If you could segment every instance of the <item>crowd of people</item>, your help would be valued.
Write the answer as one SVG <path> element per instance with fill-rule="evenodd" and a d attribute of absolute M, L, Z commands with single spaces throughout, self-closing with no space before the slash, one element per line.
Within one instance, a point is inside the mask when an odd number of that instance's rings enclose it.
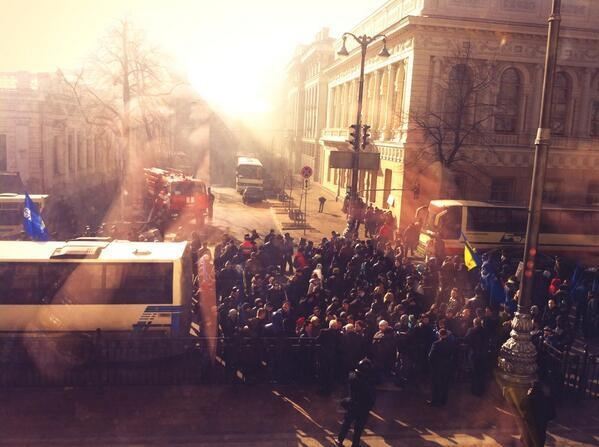
<path fill-rule="evenodd" d="M 481 267 L 468 272 L 461 256 L 442 256 L 442 246 L 424 260 L 412 258 L 411 229 L 399 236 L 381 234 L 380 228 L 368 232 L 374 237 L 363 240 L 344 238 L 336 232 L 316 243 L 303 239 L 296 241 L 288 234 L 278 234 L 273 230 L 262 236 L 254 231 L 239 242 L 225 234 L 214 250 L 219 332 L 225 341 L 222 353 L 227 364 L 243 370 L 250 378 L 265 364 L 270 364 L 275 380 L 285 381 L 291 379 L 317 380 L 321 391 L 327 393 L 344 380 L 364 357 L 371 359 L 377 381 L 390 380 L 400 386 L 428 378 L 432 386 L 431 406 L 446 405 L 453 378 L 461 371 L 470 371 L 472 393 L 479 396 L 484 393 L 486 379 L 496 362 L 499 349 L 509 336 L 511 321 L 517 306 L 517 263 L 500 252 L 483 257 Z M 566 348 L 580 329 L 590 338 L 597 333 L 597 299 L 594 292 L 596 285 L 581 276 L 573 285 L 573 271 L 557 261 L 553 269 L 543 271 L 536 282 L 535 303 L 531 310 L 537 342 Z M 292 343 L 319 348 L 304 351 L 295 367 L 288 351 Z M 211 253 L 195 236 L 191 245 L 202 254 Z M 576 308 L 576 327 L 569 325 L 568 316 L 574 304 Z M 249 353 L 239 348 L 244 343 L 252 348 Z M 272 342 L 267 350 L 265 340 Z"/>

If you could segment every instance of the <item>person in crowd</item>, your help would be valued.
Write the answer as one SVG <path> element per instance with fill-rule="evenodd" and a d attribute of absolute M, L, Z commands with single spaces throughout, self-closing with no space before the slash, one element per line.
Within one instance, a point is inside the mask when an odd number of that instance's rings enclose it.
<path fill-rule="evenodd" d="M 367 421 L 370 410 L 374 407 L 376 400 L 376 389 L 372 363 L 368 358 L 364 358 L 358 364 L 356 369 L 349 374 L 349 396 L 342 400 L 342 405 L 345 410 L 345 416 L 339 433 L 337 439 L 337 446 L 342 447 L 345 439 L 350 428 L 353 423 L 353 428 L 352 447 L 360 447 L 360 442 L 361 436 Z"/>
<path fill-rule="evenodd" d="M 535 381 L 529 389 L 527 393 L 521 401 L 520 406 L 522 412 L 523 426 L 523 431 L 521 439 L 525 447 L 545 447 L 546 435 L 547 424 L 556 417 L 554 400 L 544 390 L 541 382 Z"/>
<path fill-rule="evenodd" d="M 208 200 L 208 204 L 209 206 L 208 209 L 208 218 L 211 219 L 213 218 L 214 204 L 215 200 L 215 196 L 210 187 L 207 188 L 209 202 Z"/>
<path fill-rule="evenodd" d="M 403 239 L 406 255 L 410 256 L 414 256 L 418 244 L 420 233 L 421 226 L 419 221 L 415 221 L 410 224 L 403 232 Z"/>
<path fill-rule="evenodd" d="M 427 401 L 427 404 L 433 406 L 442 406 L 446 405 L 448 398 L 449 386 L 452 375 L 454 371 L 455 355 L 456 356 L 454 343 L 449 339 L 449 335 L 446 329 L 439 330 L 439 339 L 433 343 L 428 356 L 431 368 L 432 392 L 431 400 Z"/>
<path fill-rule="evenodd" d="M 488 362 L 487 357 L 489 341 L 482 325 L 482 320 L 476 317 L 473 321 L 473 326 L 468 330 L 464 339 L 469 349 L 469 356 L 472 366 L 471 384 L 472 382 L 471 390 L 473 395 L 480 396 L 483 394 Z"/>
<path fill-rule="evenodd" d="M 324 211 L 324 206 L 327 199 L 323 196 L 321 196 L 318 198 L 319 204 L 319 208 L 318 212 L 321 213 Z"/>

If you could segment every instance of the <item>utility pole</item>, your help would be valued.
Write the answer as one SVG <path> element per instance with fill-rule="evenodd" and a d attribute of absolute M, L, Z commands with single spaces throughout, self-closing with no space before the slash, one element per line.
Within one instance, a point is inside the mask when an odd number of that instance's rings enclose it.
<path fill-rule="evenodd" d="M 554 80 L 557 62 L 558 42 L 561 18 L 560 13 L 561 0 L 553 0 L 551 14 L 548 20 L 548 33 L 539 125 L 535 142 L 535 153 L 524 254 L 524 270 L 520 287 L 518 309 L 512 322 L 511 336 L 501 348 L 498 364 L 500 377 L 504 385 L 504 395 L 507 390 L 512 400 L 519 399 L 519 394 L 529 386 L 536 376 L 536 350 L 531 341 L 530 333 L 533 327 L 530 311 L 532 300 L 536 257 L 537 253 L 545 177 L 551 133 L 551 112 Z"/>
<path fill-rule="evenodd" d="M 357 111 L 355 124 L 351 126 L 354 129 L 355 133 L 352 143 L 354 153 L 352 159 L 352 170 L 351 185 L 348 215 L 348 230 L 353 231 L 350 227 L 353 223 L 353 217 L 354 211 L 358 204 L 359 155 L 361 146 L 362 134 L 362 112 L 364 83 L 365 63 L 367 49 L 370 44 L 378 39 L 382 39 L 383 43 L 383 47 L 378 56 L 387 57 L 390 55 L 386 46 L 386 36 L 382 34 L 378 34 L 372 37 L 366 35 L 358 36 L 351 33 L 344 33 L 342 37 L 343 41 L 342 47 L 337 54 L 341 56 L 348 56 L 349 54 L 346 48 L 346 43 L 347 37 L 352 37 L 360 46 L 361 53 Z"/>

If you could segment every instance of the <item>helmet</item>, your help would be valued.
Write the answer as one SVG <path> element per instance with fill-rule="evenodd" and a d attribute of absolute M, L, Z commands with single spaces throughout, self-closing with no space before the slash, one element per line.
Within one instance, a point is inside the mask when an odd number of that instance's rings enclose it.
<path fill-rule="evenodd" d="M 370 359 L 366 358 L 363 358 L 358 364 L 356 370 L 360 373 L 369 373 L 373 370 L 373 365 Z"/>

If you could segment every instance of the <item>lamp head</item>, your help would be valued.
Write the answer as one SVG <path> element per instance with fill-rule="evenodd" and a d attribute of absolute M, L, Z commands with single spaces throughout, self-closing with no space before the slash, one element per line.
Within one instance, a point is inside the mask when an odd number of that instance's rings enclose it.
<path fill-rule="evenodd" d="M 383 47 L 381 50 L 378 55 L 382 57 L 389 57 L 390 55 L 390 54 L 386 46 L 386 39 L 384 39 L 383 42 Z"/>
<path fill-rule="evenodd" d="M 346 47 L 346 38 L 344 35 L 343 39 L 343 43 L 341 49 L 336 53 L 340 56 L 348 56 L 349 54 Z"/>

